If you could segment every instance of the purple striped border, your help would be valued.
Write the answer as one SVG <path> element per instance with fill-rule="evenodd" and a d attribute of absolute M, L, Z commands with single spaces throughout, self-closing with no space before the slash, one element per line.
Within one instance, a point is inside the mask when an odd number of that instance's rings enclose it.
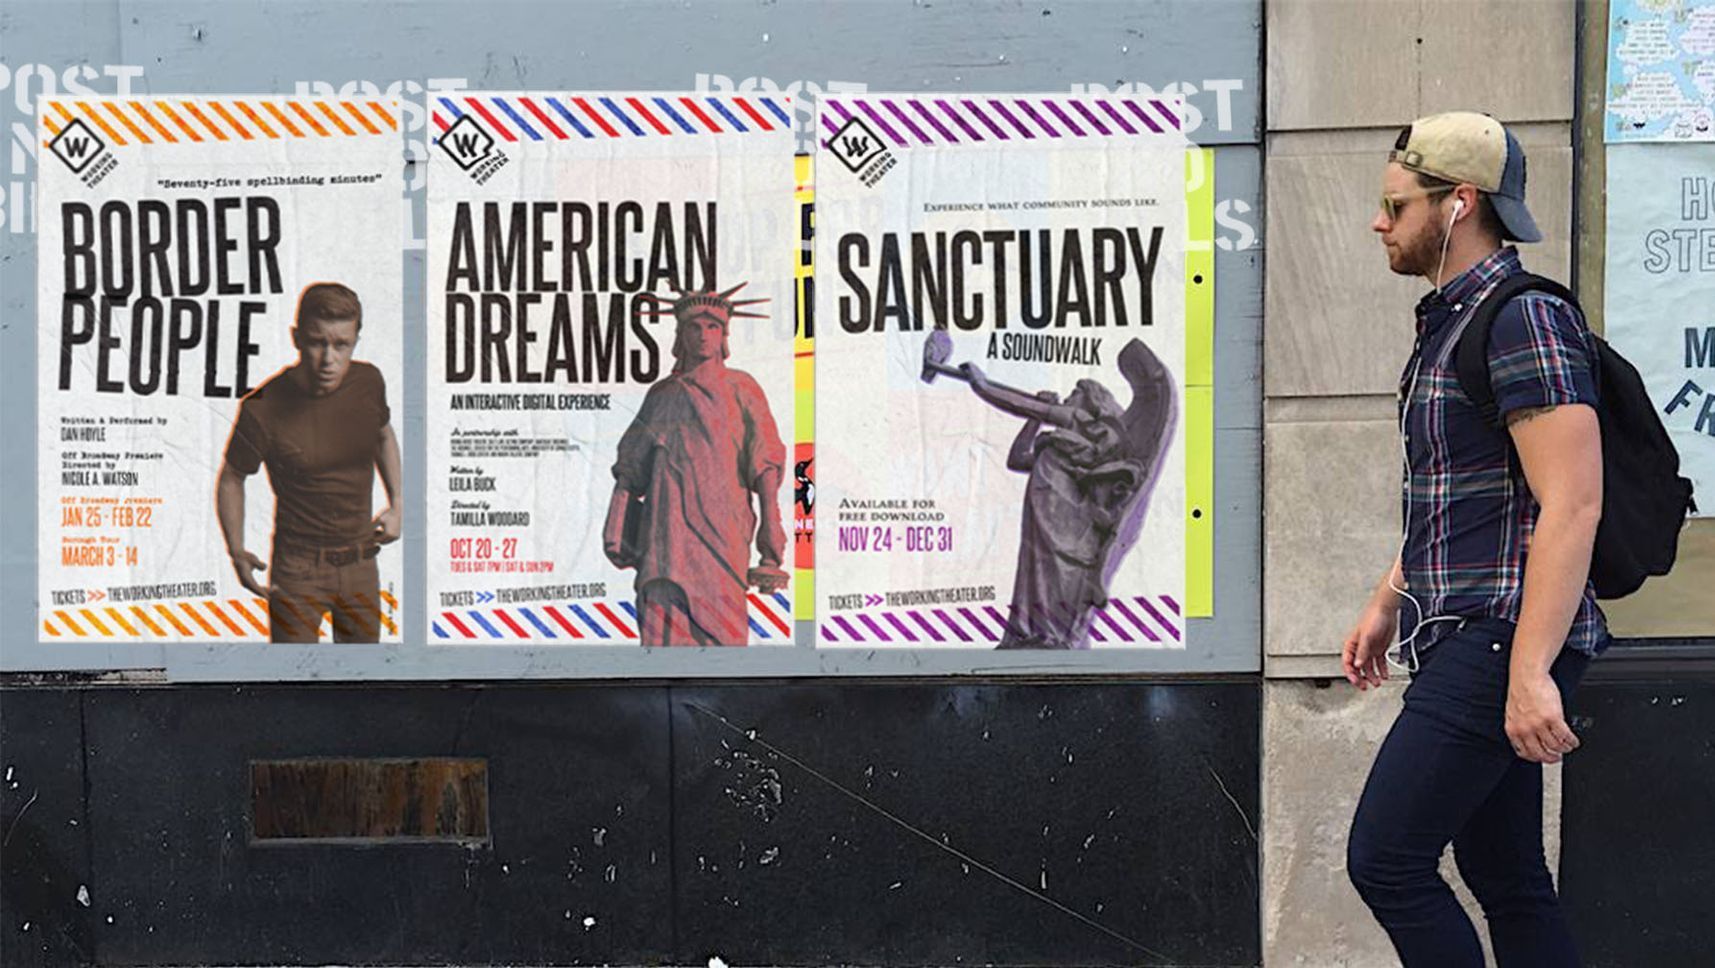
<path fill-rule="evenodd" d="M 1148 139 L 1160 136 L 1175 138 L 1182 127 L 1179 102 L 1157 98 L 1073 95 L 986 97 L 899 95 L 843 95 L 822 97 L 819 113 L 822 142 L 857 117 L 897 148 L 1010 142 L 1019 139 Z"/>
<path fill-rule="evenodd" d="M 1002 640 L 1010 629 L 1027 627 L 1032 623 L 1015 621 L 1011 611 L 992 603 L 913 609 L 856 610 L 827 616 L 820 624 L 819 637 L 823 642 L 841 645 L 888 645 L 897 647 L 960 646 L 982 647 Z M 1179 602 L 1171 595 L 1115 597 L 1102 607 L 1088 610 L 1088 635 L 1093 642 L 1108 647 L 1175 648 L 1183 645 L 1184 635 Z M 1039 615 L 1060 625 L 1067 617 L 1063 607 L 1039 607 Z"/>

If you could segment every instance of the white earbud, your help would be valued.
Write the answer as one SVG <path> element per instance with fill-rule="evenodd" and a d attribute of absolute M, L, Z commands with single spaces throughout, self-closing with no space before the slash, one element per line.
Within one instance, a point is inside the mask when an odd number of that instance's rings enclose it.
<path fill-rule="evenodd" d="M 1464 205 L 1462 199 L 1456 199 L 1454 200 L 1453 211 L 1453 218 L 1456 218 L 1463 209 Z"/>

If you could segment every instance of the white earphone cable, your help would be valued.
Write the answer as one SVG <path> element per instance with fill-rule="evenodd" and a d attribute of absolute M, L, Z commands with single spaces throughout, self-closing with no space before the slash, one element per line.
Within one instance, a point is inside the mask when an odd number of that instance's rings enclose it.
<path fill-rule="evenodd" d="M 1452 227 L 1463 208 L 1463 200 L 1455 198 L 1452 213 L 1449 218 L 1440 249 L 1440 255 L 1434 282 L 1434 287 L 1439 291 L 1443 286 L 1442 274 L 1444 270 L 1446 255 L 1450 240 Z"/>
<path fill-rule="evenodd" d="M 1410 635 L 1401 635 L 1404 626 L 1397 626 L 1395 643 L 1382 654 L 1389 667 L 1415 674 L 1421 665 L 1416 639 L 1425 628 L 1438 622 L 1463 621 L 1462 616 L 1448 615 L 1424 617 L 1424 609 L 1418 599 L 1405 588 L 1395 584 L 1391 571 L 1388 577 L 1388 587 L 1412 605 L 1416 618 Z M 1405 475 L 1404 512 L 1401 543 L 1398 558 L 1403 572 L 1405 547 L 1411 526 L 1411 470 L 1407 436 L 1409 408 L 1414 398 L 1422 360 L 1420 347 L 1401 408 L 1399 429 L 1402 466 Z M 1435 289 L 1442 289 L 1442 275 L 1453 223 L 1463 208 L 1462 200 L 1455 199 L 1453 211 L 1443 238 L 1435 280 Z M 1409 646 L 1411 653 L 1409 662 L 1403 658 L 1403 650 Z"/>

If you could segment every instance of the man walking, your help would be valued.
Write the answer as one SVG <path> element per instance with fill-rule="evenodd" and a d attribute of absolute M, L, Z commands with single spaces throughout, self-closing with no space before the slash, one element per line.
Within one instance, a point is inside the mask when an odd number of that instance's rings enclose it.
<path fill-rule="evenodd" d="M 334 282 L 309 285 L 299 297 L 292 334 L 300 362 L 275 374 L 244 398 L 228 444 L 217 488 L 217 514 L 237 575 L 246 588 L 267 600 L 272 642 L 317 642 L 322 616 L 327 613 L 335 642 L 377 642 L 380 630 L 379 576 L 375 559 L 381 545 L 398 539 L 401 529 L 401 459 L 380 370 L 352 357 L 362 326 L 362 306 L 353 290 Z M 245 480 L 265 464 L 275 497 L 274 529 L 270 563 L 265 563 L 244 547 Z M 372 496 L 377 473 L 388 497 L 388 508 L 372 518 Z M 270 585 L 263 585 L 254 573 L 267 568 Z"/>
<path fill-rule="evenodd" d="M 1459 112 L 1423 118 L 1401 131 L 1384 173 L 1380 209 L 1373 223 L 1395 274 L 1423 276 L 1433 288 L 1416 306 L 1416 342 L 1400 382 L 1400 436 L 1404 458 L 1403 541 L 1343 645 L 1344 674 L 1359 689 L 1380 684 L 1395 658 L 1413 672 L 1403 709 L 1377 754 L 1353 822 L 1348 845 L 1348 874 L 1408 968 L 1483 966 L 1475 930 L 1436 868 L 1450 842 L 1460 871 L 1483 908 L 1499 965 L 1550 968 L 1579 963 L 1542 851 L 1542 768 L 1579 747 L 1564 707 L 1591 659 L 1609 640 L 1588 577 L 1603 488 L 1594 341 L 1573 307 L 1543 292 L 1527 292 L 1499 308 L 1487 347 L 1488 371 L 1503 427 L 1487 422 L 1459 386 L 1455 349 L 1475 310 L 1500 281 L 1522 271 L 1516 249 L 1502 243 L 1542 238 L 1525 204 L 1525 155 L 1513 135 L 1488 116 Z"/>

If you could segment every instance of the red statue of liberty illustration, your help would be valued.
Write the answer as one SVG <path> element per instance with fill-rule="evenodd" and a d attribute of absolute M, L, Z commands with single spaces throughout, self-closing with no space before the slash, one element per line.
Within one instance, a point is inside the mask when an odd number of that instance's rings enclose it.
<path fill-rule="evenodd" d="M 947 365 L 952 343 L 944 330 L 936 330 L 925 344 L 922 378 L 927 383 L 942 375 L 966 381 L 981 400 L 1025 421 L 1009 451 L 1007 468 L 1028 474 L 1012 600 L 1000 648 L 1087 649 L 1094 608 L 1107 605 L 1109 585 L 1122 559 L 1136 542 L 1178 415 L 1173 373 L 1141 340 L 1130 339 L 1118 356 L 1118 368 L 1132 388 L 1131 402 L 1124 409 L 1103 383 L 1083 378 L 1064 402 L 1051 390 L 1032 394 L 989 381 L 976 364 Z"/>
<path fill-rule="evenodd" d="M 753 586 L 766 595 L 786 586 L 789 575 L 782 567 L 787 545 L 776 496 L 783 480 L 786 451 L 762 388 L 750 374 L 726 366 L 730 320 L 766 317 L 739 309 L 766 299 L 732 299 L 743 283 L 728 290 L 684 293 L 667 309 L 658 301 L 643 311 L 657 316 L 670 311 L 677 321 L 671 374 L 653 385 L 621 440 L 613 470 L 616 482 L 604 528 L 604 551 L 615 567 L 636 569 L 637 606 L 642 645 L 745 645 L 750 638 L 746 592 Z M 750 566 L 752 543 L 758 554 L 758 565 Z"/>

